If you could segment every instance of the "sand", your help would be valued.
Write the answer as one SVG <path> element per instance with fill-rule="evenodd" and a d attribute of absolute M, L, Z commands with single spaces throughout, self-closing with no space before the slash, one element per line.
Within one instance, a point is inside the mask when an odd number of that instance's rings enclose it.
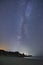
<path fill-rule="evenodd" d="M 0 65 L 43 65 L 43 60 L 31 59 L 22 58 L 12 57 L 0 57 Z"/>

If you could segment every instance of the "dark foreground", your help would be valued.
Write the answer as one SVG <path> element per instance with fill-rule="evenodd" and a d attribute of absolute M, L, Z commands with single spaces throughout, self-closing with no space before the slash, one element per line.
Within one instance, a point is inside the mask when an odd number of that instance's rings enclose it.
<path fill-rule="evenodd" d="M 34 59 L 27 59 L 23 58 L 11 57 L 0 57 L 0 65 L 43 65 L 43 60 L 40 60 L 36 59 L 38 60 Z"/>

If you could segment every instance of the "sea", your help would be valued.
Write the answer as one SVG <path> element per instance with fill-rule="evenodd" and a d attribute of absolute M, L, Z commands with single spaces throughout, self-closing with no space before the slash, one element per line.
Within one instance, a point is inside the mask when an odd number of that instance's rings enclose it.
<path fill-rule="evenodd" d="M 31 57 L 25 57 L 23 58 L 30 59 L 36 59 L 43 60 L 43 56 L 33 56 Z"/>

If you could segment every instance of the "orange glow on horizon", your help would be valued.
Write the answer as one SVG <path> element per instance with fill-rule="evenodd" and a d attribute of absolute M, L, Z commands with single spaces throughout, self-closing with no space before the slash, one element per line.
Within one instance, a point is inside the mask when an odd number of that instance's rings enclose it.
<path fill-rule="evenodd" d="M 9 48 L 7 44 L 5 43 L 1 43 L 0 46 L 0 50 L 8 50 Z"/>

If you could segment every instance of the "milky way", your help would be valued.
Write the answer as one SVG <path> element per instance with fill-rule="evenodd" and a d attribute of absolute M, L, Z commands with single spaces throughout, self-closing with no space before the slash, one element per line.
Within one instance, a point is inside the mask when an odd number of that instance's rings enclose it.
<path fill-rule="evenodd" d="M 5 0 L 7 1 L 3 0 L 2 1 L 0 0 L 0 49 L 1 47 L 5 48 L 3 47 L 8 48 L 5 50 L 15 51 L 19 51 L 23 53 L 24 51 L 25 55 L 27 53 L 28 54 L 39 55 L 43 55 L 43 0 L 14 0 L 10 1 L 12 0 L 9 1 Z"/>

